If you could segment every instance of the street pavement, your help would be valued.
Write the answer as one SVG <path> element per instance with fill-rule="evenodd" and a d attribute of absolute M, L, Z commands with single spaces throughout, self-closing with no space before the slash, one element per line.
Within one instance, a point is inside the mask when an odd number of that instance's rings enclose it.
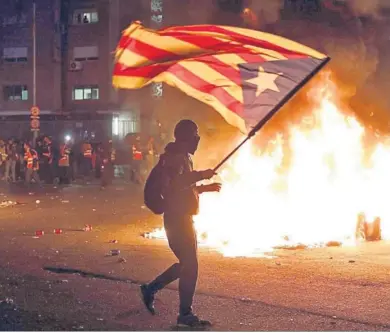
<path fill-rule="evenodd" d="M 0 208 L 0 330 L 178 330 L 175 326 L 178 304 L 177 283 L 158 294 L 156 305 L 159 314 L 152 316 L 144 309 L 138 294 L 139 284 L 152 279 L 175 260 L 164 240 L 146 239 L 142 234 L 162 225 L 160 217 L 151 215 L 142 205 L 142 189 L 134 185 L 118 183 L 105 190 L 100 190 L 97 184 L 82 184 L 56 188 L 48 186 L 41 190 L 34 189 L 28 190 L 18 186 L 0 185 L 0 201 L 9 200 L 23 203 L 12 207 Z M 200 275 L 194 307 L 197 314 L 213 322 L 213 330 L 222 331 L 388 331 L 390 327 L 390 243 L 378 242 L 352 247 L 274 251 L 275 258 L 225 258 L 213 249 L 201 247 L 199 251 Z M 108 255 L 111 249 L 120 249 L 120 256 Z M 92 224 L 93 231 L 82 231 L 85 224 Z M 46 233 L 40 238 L 34 237 L 37 229 Z M 54 228 L 62 228 L 63 234 L 53 234 Z"/>

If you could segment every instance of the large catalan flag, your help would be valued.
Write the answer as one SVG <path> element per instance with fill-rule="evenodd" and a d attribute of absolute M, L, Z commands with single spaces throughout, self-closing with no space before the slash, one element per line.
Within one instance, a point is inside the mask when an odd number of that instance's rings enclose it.
<path fill-rule="evenodd" d="M 232 125 L 238 127 L 244 134 L 260 122 L 269 119 L 277 110 L 277 106 L 284 102 L 329 60 L 327 56 L 298 43 L 272 34 L 236 27 L 211 25 L 177 26 L 156 31 L 143 27 L 140 22 L 135 22 L 124 31 L 116 51 L 116 58 L 113 76 L 113 85 L 118 88 L 136 89 L 141 88 L 153 82 L 164 82 L 211 106 L 217 111 Z"/>

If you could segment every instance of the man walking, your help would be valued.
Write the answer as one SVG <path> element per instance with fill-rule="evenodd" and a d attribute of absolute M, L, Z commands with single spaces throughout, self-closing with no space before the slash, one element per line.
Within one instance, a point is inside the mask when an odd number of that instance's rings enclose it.
<path fill-rule="evenodd" d="M 199 194 L 205 192 L 220 192 L 221 185 L 217 183 L 201 186 L 195 186 L 198 181 L 212 178 L 215 174 L 214 170 L 193 171 L 193 165 L 190 155 L 194 154 L 197 149 L 200 138 L 197 125 L 192 120 L 181 120 L 174 129 L 175 142 L 169 143 L 165 149 L 165 153 L 159 158 L 162 165 L 162 194 L 164 198 L 164 225 L 169 245 L 179 262 L 174 264 L 149 284 L 145 284 L 141 286 L 142 299 L 147 309 L 153 314 L 155 313 L 154 298 L 156 293 L 175 280 L 179 278 L 179 287 L 180 307 L 177 322 L 178 326 L 201 327 L 212 325 L 207 321 L 201 320 L 192 312 L 192 305 L 198 274 L 197 239 L 193 224 L 193 215 L 198 214 L 199 202 Z"/>

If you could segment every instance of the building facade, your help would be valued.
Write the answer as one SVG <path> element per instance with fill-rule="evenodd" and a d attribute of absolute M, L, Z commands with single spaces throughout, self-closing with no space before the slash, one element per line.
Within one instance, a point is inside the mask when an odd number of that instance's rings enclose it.
<path fill-rule="evenodd" d="M 138 19 L 150 18 L 151 8 L 150 0 L 96 0 L 92 1 L 76 0 L 35 0 L 36 12 L 35 18 L 36 72 L 36 105 L 41 110 L 40 118 L 41 132 L 52 136 L 61 131 L 71 131 L 78 135 L 91 136 L 122 136 L 140 131 L 140 103 L 135 99 L 128 98 L 126 92 L 115 91 L 111 84 L 114 51 L 123 29 L 132 21 Z M 33 105 L 34 80 L 33 43 L 33 24 L 34 20 L 33 7 L 33 0 L 1 0 L 0 7 L 0 137 L 17 136 L 28 137 L 30 133 L 30 110 Z"/>

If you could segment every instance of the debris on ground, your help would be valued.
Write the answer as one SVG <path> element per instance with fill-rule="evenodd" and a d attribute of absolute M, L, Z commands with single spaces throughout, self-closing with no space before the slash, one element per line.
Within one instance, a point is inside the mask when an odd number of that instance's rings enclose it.
<path fill-rule="evenodd" d="M 40 200 L 36 200 L 36 204 L 40 204 Z"/>
<path fill-rule="evenodd" d="M 116 256 L 120 254 L 120 250 L 116 249 L 112 249 L 114 250 L 110 250 L 110 255 L 112 256 Z"/>
<path fill-rule="evenodd" d="M 118 261 L 120 263 L 126 263 L 127 262 L 125 258 L 119 258 Z"/>
<path fill-rule="evenodd" d="M 36 236 L 43 236 L 44 235 L 44 231 L 42 230 L 36 230 L 35 235 Z"/>
<path fill-rule="evenodd" d="M 349 260 L 349 263 L 355 263 L 357 261 L 353 260 Z"/>
<path fill-rule="evenodd" d="M 4 208 L 14 206 L 18 204 L 17 202 L 13 201 L 4 201 L 0 202 L 0 208 Z"/>
<path fill-rule="evenodd" d="M 2 300 L 0 300 L 0 303 L 13 304 L 14 304 L 14 300 L 12 298 L 8 298 L 8 297 Z"/>
<path fill-rule="evenodd" d="M 110 240 L 109 243 L 116 243 L 114 244 L 118 243 L 118 240 Z"/>
<path fill-rule="evenodd" d="M 307 245 L 298 243 L 299 244 L 289 245 L 282 245 L 273 247 L 274 249 L 283 250 L 303 250 L 308 248 L 308 246 Z"/>
<path fill-rule="evenodd" d="M 69 203 L 71 201 L 67 200 L 61 200 L 62 203 Z"/>
<path fill-rule="evenodd" d="M 92 225 L 85 225 L 83 229 L 83 231 L 92 231 Z"/>
<path fill-rule="evenodd" d="M 339 247 L 343 244 L 341 242 L 337 241 L 330 241 L 326 243 L 326 247 Z"/>
<path fill-rule="evenodd" d="M 252 299 L 245 297 L 243 298 L 241 298 L 240 301 L 245 302 L 251 302 L 252 300 Z"/>

